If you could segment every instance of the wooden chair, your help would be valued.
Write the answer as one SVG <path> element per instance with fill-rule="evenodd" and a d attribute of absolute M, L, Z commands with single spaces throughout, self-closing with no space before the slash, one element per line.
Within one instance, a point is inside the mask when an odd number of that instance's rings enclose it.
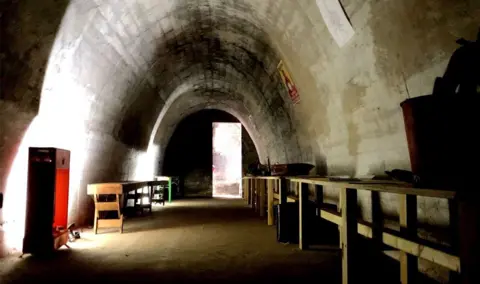
<path fill-rule="evenodd" d="M 123 215 L 121 212 L 121 196 L 123 192 L 123 187 L 122 183 L 105 183 L 101 184 L 90 184 L 87 188 L 87 192 L 89 195 L 93 195 L 95 206 L 94 229 L 94 233 L 97 234 L 98 228 L 119 228 L 121 234 L 123 231 Z M 105 212 L 108 211 L 117 211 L 117 218 L 113 219 L 102 219 L 101 216 L 102 216 L 101 212 Z M 107 200 L 109 196 L 113 196 L 116 198 L 112 200 Z"/>

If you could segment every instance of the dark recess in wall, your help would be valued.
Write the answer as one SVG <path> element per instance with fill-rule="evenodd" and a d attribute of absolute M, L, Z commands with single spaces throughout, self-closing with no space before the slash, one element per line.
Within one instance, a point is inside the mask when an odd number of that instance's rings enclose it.
<path fill-rule="evenodd" d="M 239 122 L 235 117 L 225 112 L 217 110 L 202 110 L 187 117 L 179 123 L 166 149 L 164 163 L 163 171 L 165 175 L 175 176 L 179 176 L 181 187 L 184 191 L 185 196 L 212 196 L 212 122 Z M 252 140 L 244 128 L 242 128 L 242 161 L 243 167 L 258 160 L 258 155 Z"/>

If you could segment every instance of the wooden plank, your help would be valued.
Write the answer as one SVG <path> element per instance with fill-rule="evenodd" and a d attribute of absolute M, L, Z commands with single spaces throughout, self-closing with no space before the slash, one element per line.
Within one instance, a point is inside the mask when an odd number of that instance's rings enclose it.
<path fill-rule="evenodd" d="M 321 209 L 320 212 L 320 217 L 339 226 L 341 226 L 342 222 L 342 218 L 340 214 L 337 213 L 339 212 L 335 212 L 331 210 Z"/>
<path fill-rule="evenodd" d="M 246 185 L 246 181 L 247 180 L 243 179 L 242 178 L 241 183 L 242 195 L 241 193 L 242 199 L 246 200 L 245 199 L 245 193 Z"/>
<path fill-rule="evenodd" d="M 260 199 L 259 192 L 259 187 L 260 180 L 258 179 L 254 179 L 254 208 L 255 212 L 259 213 L 259 203 Z"/>
<path fill-rule="evenodd" d="M 98 228 L 111 228 L 116 227 L 120 228 L 122 225 L 123 221 L 120 217 L 120 219 L 99 219 L 98 222 Z"/>
<path fill-rule="evenodd" d="M 337 212 L 340 213 L 340 217 L 341 216 L 343 200 L 345 199 L 345 195 L 344 197 L 345 191 L 343 190 L 339 190 L 339 196 L 337 208 Z M 339 246 L 341 250 L 343 246 L 343 236 L 342 232 L 341 225 L 338 227 L 339 233 Z"/>
<path fill-rule="evenodd" d="M 414 242 L 392 234 L 385 232 L 383 234 L 383 239 L 385 244 L 402 251 L 410 254 L 433 262 L 454 271 L 460 271 L 460 261 L 459 257 L 455 256 L 427 246 L 419 244 Z M 371 232 L 371 227 L 362 224 L 364 232 Z"/>
<path fill-rule="evenodd" d="M 400 229 L 401 233 L 405 235 L 410 239 L 415 240 L 417 239 L 417 203 L 416 196 L 412 195 L 399 195 L 399 207 Z M 400 264 L 401 284 L 416 283 L 416 280 L 418 272 L 418 259 L 414 255 L 408 254 L 405 252 L 400 252 Z"/>
<path fill-rule="evenodd" d="M 241 179 L 255 179 L 272 180 L 278 180 L 282 178 L 281 176 L 245 176 Z"/>
<path fill-rule="evenodd" d="M 383 244 L 387 245 L 399 250 L 404 251 L 412 255 L 425 259 L 454 271 L 460 272 L 460 258 L 456 256 L 431 247 L 413 242 L 401 237 L 388 232 L 382 232 L 382 238 Z M 320 217 L 339 226 L 340 232 L 341 230 L 342 219 L 341 214 L 331 209 L 322 208 L 320 211 Z M 372 227 L 363 223 L 357 223 L 358 229 L 358 234 L 368 238 L 373 238 L 374 233 Z M 290 196 L 288 198 L 288 202 L 295 202 L 297 199 Z M 274 194 L 274 199 L 278 199 L 280 198 L 279 194 Z"/>
<path fill-rule="evenodd" d="M 266 187 L 265 185 L 267 180 L 262 180 L 260 179 L 258 180 L 259 184 L 259 215 L 262 217 L 264 217 L 266 212 L 265 208 L 266 198 Z"/>
<path fill-rule="evenodd" d="M 101 183 L 91 184 L 87 185 L 87 195 L 100 194 L 123 194 L 123 193 L 147 186 L 148 186 L 151 181 L 143 181 L 141 182 L 121 182 Z"/>
<path fill-rule="evenodd" d="M 98 228 L 98 221 L 99 215 L 97 210 L 95 208 L 94 223 L 94 234 L 97 234 Z M 94 195 L 95 201 L 96 199 L 96 195 Z"/>
<path fill-rule="evenodd" d="M 287 202 L 294 202 L 298 201 L 298 198 L 297 197 L 289 196 L 288 195 L 286 203 Z M 280 200 L 280 195 L 278 194 L 273 194 L 274 198 L 274 200 Z M 280 202 L 279 203 L 280 205 Z"/>
<path fill-rule="evenodd" d="M 101 194 L 121 194 L 124 192 L 122 191 L 123 185 L 120 183 L 100 183 L 98 184 L 91 184 L 87 185 L 87 193 L 88 195 Z"/>
<path fill-rule="evenodd" d="M 250 197 L 251 203 L 251 208 L 254 209 L 255 209 L 256 195 L 256 179 L 252 179 L 251 182 Z"/>
<path fill-rule="evenodd" d="M 248 202 L 251 208 L 253 208 L 253 180 L 249 179 L 249 202 Z"/>
<path fill-rule="evenodd" d="M 274 221 L 274 215 L 273 204 L 274 198 L 273 194 L 274 190 L 274 180 L 267 180 L 267 206 L 268 206 L 267 210 L 268 214 L 268 218 L 267 222 L 269 226 L 273 225 Z"/>
<path fill-rule="evenodd" d="M 287 202 L 294 202 L 299 201 L 299 198 L 295 196 L 288 196 L 287 198 Z"/>
<path fill-rule="evenodd" d="M 383 184 L 377 181 L 373 184 L 360 183 L 356 183 L 336 181 L 332 181 L 327 178 L 306 178 L 290 177 L 286 179 L 296 182 L 300 182 L 319 185 L 327 185 L 341 188 L 346 187 L 354 189 L 368 190 L 371 191 L 387 192 L 401 194 L 407 194 L 419 196 L 435 197 L 440 198 L 453 199 L 457 193 L 454 191 L 443 190 L 429 189 L 422 189 L 405 186 L 394 184 L 390 181 L 384 181 Z"/>
<path fill-rule="evenodd" d="M 299 249 L 304 250 L 308 249 L 308 241 L 307 228 L 306 228 L 308 220 L 307 212 L 308 204 L 308 195 L 309 191 L 308 184 L 298 183 L 299 201 Z"/>
<path fill-rule="evenodd" d="M 242 180 L 243 182 L 243 196 L 244 200 L 248 202 L 248 186 L 249 180 Z"/>
<path fill-rule="evenodd" d="M 245 193 L 245 199 L 248 205 L 249 203 L 250 205 L 249 194 L 250 188 L 249 190 L 250 184 L 250 180 L 246 179 L 244 179 L 245 185 L 244 191 Z"/>
<path fill-rule="evenodd" d="M 120 202 L 121 198 L 120 200 L 120 196 L 118 193 L 116 196 L 116 208 L 118 216 L 121 216 L 121 212 L 120 208 L 121 210 Z M 150 197 L 149 203 L 150 201 L 150 207 L 151 205 L 151 199 Z M 151 211 L 151 206 L 150 209 Z M 151 197 L 151 195 L 149 196 Z"/>
<path fill-rule="evenodd" d="M 119 205 L 117 201 L 113 202 L 97 202 L 95 205 L 96 210 L 101 211 L 117 211 L 119 207 Z"/>
<path fill-rule="evenodd" d="M 251 207 L 252 205 L 252 194 L 253 182 L 252 180 L 248 180 L 248 203 Z"/>
<path fill-rule="evenodd" d="M 419 244 L 408 240 L 388 232 L 382 232 L 382 239 L 384 244 L 418 257 L 425 259 L 454 271 L 459 272 L 460 270 L 460 261 L 459 257 L 428 246 Z M 341 227 L 342 223 L 342 218 L 340 214 L 330 209 L 321 209 L 320 213 L 322 218 Z M 358 234 L 368 238 L 373 238 L 373 232 L 372 227 L 364 223 L 359 222 L 357 223 L 358 229 Z"/>
<path fill-rule="evenodd" d="M 247 179 L 247 204 L 251 207 L 252 202 L 251 201 L 251 189 L 252 191 L 251 180 L 249 179 Z"/>
<path fill-rule="evenodd" d="M 348 284 L 357 283 L 359 282 L 357 269 L 358 265 L 357 258 L 358 258 L 357 245 L 357 238 L 358 232 L 357 217 L 356 213 L 357 209 L 357 191 L 353 189 L 343 188 L 342 213 L 342 230 L 341 228 L 342 236 L 342 284 Z"/>

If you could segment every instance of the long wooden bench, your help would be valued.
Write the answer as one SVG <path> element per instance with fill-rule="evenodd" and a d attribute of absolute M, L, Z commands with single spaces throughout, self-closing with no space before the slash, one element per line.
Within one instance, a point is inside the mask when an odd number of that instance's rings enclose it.
<path fill-rule="evenodd" d="M 406 183 L 391 181 L 363 180 L 358 182 L 334 181 L 327 178 L 315 177 L 243 177 L 244 197 L 249 205 L 253 207 L 262 217 L 265 212 L 265 200 L 267 201 L 268 225 L 273 225 L 273 208 L 274 200 L 278 200 L 279 203 L 299 201 L 299 249 L 307 249 L 309 244 L 304 237 L 307 225 L 305 218 L 307 200 L 315 201 L 318 207 L 320 217 L 337 225 L 340 232 L 340 246 L 342 250 L 343 274 L 343 283 L 354 283 L 355 271 L 354 265 L 359 259 L 356 239 L 358 235 L 366 237 L 379 239 L 384 244 L 398 250 L 400 254 L 400 275 L 401 283 L 413 283 L 415 275 L 418 269 L 418 258 L 426 259 L 457 273 L 461 273 L 461 262 L 458 252 L 454 252 L 417 237 L 417 196 L 423 196 L 448 199 L 452 204 L 456 204 L 456 193 L 452 191 L 414 188 Z M 374 200 L 379 203 L 379 192 L 395 193 L 399 195 L 399 208 L 400 232 L 383 228 L 382 214 L 378 204 L 374 204 Z M 368 223 L 357 218 L 357 190 L 366 190 L 372 193 L 372 206 L 377 208 L 372 209 L 373 223 Z M 323 186 L 331 186 L 339 189 L 339 199 L 338 210 L 327 209 L 323 204 Z M 298 197 L 287 192 L 287 186 L 289 182 L 296 185 Z M 457 216 L 451 210 L 451 223 L 455 230 L 459 233 L 456 220 Z M 309 185 L 315 185 L 315 195 L 313 199 L 309 197 Z M 461 283 L 469 283 L 467 279 Z"/>

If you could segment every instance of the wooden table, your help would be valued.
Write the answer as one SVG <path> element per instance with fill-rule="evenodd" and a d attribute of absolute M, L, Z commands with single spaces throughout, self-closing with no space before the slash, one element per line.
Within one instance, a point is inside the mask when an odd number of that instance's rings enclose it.
<path fill-rule="evenodd" d="M 168 183 L 168 202 L 171 203 L 172 201 L 172 177 L 168 176 L 156 176 L 155 179 L 155 181 L 167 181 Z"/>

